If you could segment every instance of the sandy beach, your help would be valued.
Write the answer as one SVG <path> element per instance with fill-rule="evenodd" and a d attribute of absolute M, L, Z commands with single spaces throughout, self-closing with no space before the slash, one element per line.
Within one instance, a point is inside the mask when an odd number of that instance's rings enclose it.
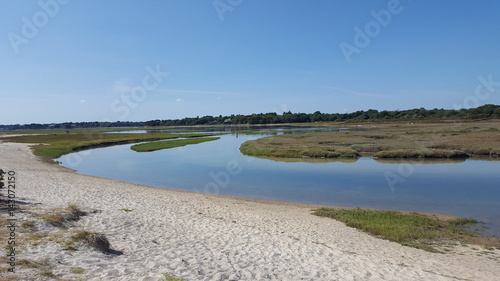
<path fill-rule="evenodd" d="M 67 168 L 43 162 L 33 155 L 26 144 L 0 142 L 0 169 L 16 172 L 16 197 L 22 209 L 15 213 L 20 222 L 30 220 L 35 222 L 35 231 L 46 236 L 55 236 L 60 238 L 34 244 L 23 238 L 29 233 L 16 232 L 17 258 L 45 264 L 54 277 L 41 276 L 39 268 L 30 268 L 17 265 L 14 273 L 6 271 L 8 264 L 3 262 L 0 280 L 56 280 L 158 280 L 167 272 L 187 280 L 498 280 L 500 275 L 500 250 L 491 251 L 487 254 L 480 254 L 486 249 L 469 245 L 450 246 L 445 254 L 433 253 L 407 247 L 368 235 L 334 220 L 311 215 L 312 206 L 249 200 L 157 188 L 79 174 Z M 82 229 L 104 233 L 111 243 L 112 253 L 103 253 L 91 248 L 80 247 L 77 251 L 63 250 L 63 241 L 73 231 Z M 33 213 L 43 213 L 58 208 L 65 208 L 69 204 L 77 204 L 88 214 L 68 229 L 54 227 L 34 217 Z M 76 273 L 74 268 L 82 268 L 84 273 Z"/>

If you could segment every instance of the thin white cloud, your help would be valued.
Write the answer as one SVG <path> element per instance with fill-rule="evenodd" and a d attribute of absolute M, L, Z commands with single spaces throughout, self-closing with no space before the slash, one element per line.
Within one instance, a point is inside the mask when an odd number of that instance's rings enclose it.
<path fill-rule="evenodd" d="M 349 90 L 335 87 L 329 87 L 329 89 L 330 89 L 343 92 L 361 96 L 369 97 L 388 98 L 393 97 L 390 95 L 385 95 L 369 93 L 362 92 Z"/>
<path fill-rule="evenodd" d="M 112 86 L 110 90 L 110 94 L 119 96 L 124 94 L 128 94 L 131 93 L 133 87 L 127 85 L 127 81 L 123 80 L 117 80 Z"/>
<path fill-rule="evenodd" d="M 184 102 L 184 100 L 179 98 L 180 99 L 176 99 L 176 102 Z"/>
<path fill-rule="evenodd" d="M 186 90 L 168 89 L 155 89 L 150 91 L 153 91 L 151 92 L 171 93 L 193 94 L 215 95 L 245 95 L 242 93 L 227 92 L 213 91 L 206 91 L 190 90 Z"/>
<path fill-rule="evenodd" d="M 80 103 L 83 104 L 87 102 L 87 101 L 82 99 L 81 101 L 80 99 Z"/>

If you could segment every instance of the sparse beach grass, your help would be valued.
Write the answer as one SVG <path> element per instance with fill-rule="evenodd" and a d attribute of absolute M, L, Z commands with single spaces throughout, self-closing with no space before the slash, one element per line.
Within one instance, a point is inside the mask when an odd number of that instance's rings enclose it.
<path fill-rule="evenodd" d="M 185 281 L 186 279 L 178 277 L 177 277 L 174 275 L 168 272 L 164 273 L 163 274 L 164 278 L 159 279 L 159 281 Z"/>
<path fill-rule="evenodd" d="M 178 147 L 205 142 L 212 141 L 220 139 L 220 137 L 202 137 L 198 138 L 190 138 L 184 139 L 168 140 L 151 142 L 140 144 L 134 145 L 130 148 L 137 152 L 149 152 L 158 150 Z"/>
<path fill-rule="evenodd" d="M 286 134 L 262 138 L 245 142 L 241 145 L 240 150 L 243 154 L 251 156 L 271 158 L 354 158 L 362 156 L 372 157 L 382 159 L 407 158 L 432 158 L 451 159 L 475 157 L 488 158 L 495 160 L 500 160 L 500 120 L 495 120 L 462 123 L 422 123 L 414 124 L 400 123 L 349 125 L 352 129 L 343 131 L 302 133 L 294 134 Z"/>
<path fill-rule="evenodd" d="M 78 274 L 84 274 L 85 270 L 86 269 L 82 268 L 76 267 L 78 268 L 71 268 L 70 271 L 71 273 Z"/>
<path fill-rule="evenodd" d="M 356 228 L 381 238 L 408 246 L 426 250 L 433 252 L 440 252 L 435 246 L 447 241 L 455 241 L 482 245 L 486 247 L 500 247 L 500 239 L 479 237 L 477 232 L 469 230 L 467 226 L 478 224 L 477 220 L 470 218 L 459 218 L 447 220 L 432 217 L 417 213 L 406 213 L 395 211 L 381 210 L 355 209 L 320 208 L 314 211 L 314 215 L 332 218 L 345 223 L 348 226 Z"/>
<path fill-rule="evenodd" d="M 75 204 L 69 204 L 66 208 L 58 209 L 53 209 L 48 212 L 40 214 L 34 214 L 34 218 L 35 217 L 44 221 L 55 227 L 66 228 L 68 223 L 75 222 L 79 220 L 81 216 L 87 215 L 87 213 L 81 210 L 79 206 Z"/>
<path fill-rule="evenodd" d="M 91 130 L 83 131 L 83 130 L 76 133 L 72 132 L 68 134 L 61 130 L 56 133 L 33 135 L 26 135 L 4 138 L 3 141 L 8 142 L 30 143 L 37 144 L 32 147 L 34 154 L 50 161 L 65 154 L 93 148 L 110 146 L 122 144 L 171 139 L 180 138 L 189 138 L 214 136 L 214 134 L 194 134 L 150 133 L 104 133 L 98 130 L 96 131 Z"/>
<path fill-rule="evenodd" d="M 87 231 L 85 230 L 79 230 L 74 233 L 71 237 L 72 238 L 72 242 L 83 242 L 87 244 L 89 246 L 99 250 L 100 251 L 104 252 L 108 252 L 111 250 L 110 245 L 111 247 L 110 243 L 105 235 L 101 233 Z"/>
<path fill-rule="evenodd" d="M 52 278 L 55 277 L 55 276 L 51 270 L 45 270 L 41 272 L 40 275 L 46 277 Z"/>
<path fill-rule="evenodd" d="M 21 259 L 17 261 L 17 265 L 27 268 L 38 268 L 39 266 L 38 264 L 29 260 L 25 259 Z"/>

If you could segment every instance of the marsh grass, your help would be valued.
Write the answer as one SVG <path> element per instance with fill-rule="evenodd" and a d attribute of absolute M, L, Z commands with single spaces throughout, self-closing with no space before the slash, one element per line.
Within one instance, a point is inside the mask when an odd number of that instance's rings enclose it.
<path fill-rule="evenodd" d="M 354 149 L 346 147 L 336 146 L 317 146 L 297 145 L 281 143 L 278 141 L 265 144 L 252 141 L 241 144 L 240 151 L 245 155 L 261 157 L 288 158 L 357 158 L 359 155 Z"/>
<path fill-rule="evenodd" d="M 356 158 L 362 156 L 384 159 L 408 159 L 412 158 L 439 159 L 463 159 L 471 157 L 488 157 L 494 160 L 500 160 L 500 120 L 492 120 L 484 122 L 452 123 L 404 124 L 400 123 L 378 124 L 374 127 L 369 128 L 355 127 L 345 131 L 319 132 L 277 135 L 244 142 L 239 149 L 243 154 L 251 156 L 273 158 L 324 158 L 347 157 Z"/>
<path fill-rule="evenodd" d="M 469 154 L 463 151 L 439 149 L 416 150 L 406 149 L 399 149 L 397 150 L 388 150 L 380 151 L 374 154 L 373 157 L 382 158 L 446 158 L 450 159 L 461 158 L 469 158 Z"/>
<path fill-rule="evenodd" d="M 202 138 L 192 138 L 173 140 L 162 141 L 158 141 L 140 144 L 134 145 L 130 148 L 137 152 L 149 152 L 158 150 L 178 147 L 205 142 L 212 141 L 220 139 L 220 137 L 204 137 Z"/>
<path fill-rule="evenodd" d="M 151 133 L 135 134 L 137 133 L 104 133 L 100 131 L 89 130 L 85 131 L 83 130 L 76 133 L 67 134 L 64 132 L 57 131 L 57 133 L 34 135 L 25 135 L 6 138 L 2 141 L 9 142 L 14 142 L 35 144 L 32 147 L 34 154 L 41 157 L 50 162 L 51 159 L 57 158 L 65 154 L 93 148 L 111 146 L 115 145 L 141 142 L 180 138 L 202 137 L 207 136 L 213 136 L 213 134 L 193 134 Z"/>
<path fill-rule="evenodd" d="M 348 226 L 356 228 L 381 238 L 408 246 L 426 250 L 433 252 L 440 252 L 433 246 L 444 241 L 478 242 L 478 239 L 474 240 L 478 233 L 466 229 L 467 226 L 479 223 L 475 219 L 467 218 L 460 218 L 448 220 L 444 220 L 416 213 L 406 213 L 394 211 L 359 209 L 343 209 L 321 208 L 314 211 L 313 215 L 332 218 L 345 223 Z M 500 240 L 495 240 L 489 239 L 490 242 L 494 242 L 496 246 L 500 246 Z"/>

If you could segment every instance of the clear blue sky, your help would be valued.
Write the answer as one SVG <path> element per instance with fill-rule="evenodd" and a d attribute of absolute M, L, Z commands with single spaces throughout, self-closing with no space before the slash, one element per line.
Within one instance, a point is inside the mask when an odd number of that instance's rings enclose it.
<path fill-rule="evenodd" d="M 500 105 L 500 1 L 404 0 L 398 1 L 256 0 L 214 0 L 194 1 L 180 0 L 150 1 L 44 0 L 34 1 L 0 0 L 0 124 L 117 120 L 141 121 L 211 115 L 245 114 L 288 111 L 312 113 L 317 110 L 330 113 L 372 109 L 383 110 L 468 107 L 492 103 Z M 379 14 L 378 22 L 373 13 Z"/>

